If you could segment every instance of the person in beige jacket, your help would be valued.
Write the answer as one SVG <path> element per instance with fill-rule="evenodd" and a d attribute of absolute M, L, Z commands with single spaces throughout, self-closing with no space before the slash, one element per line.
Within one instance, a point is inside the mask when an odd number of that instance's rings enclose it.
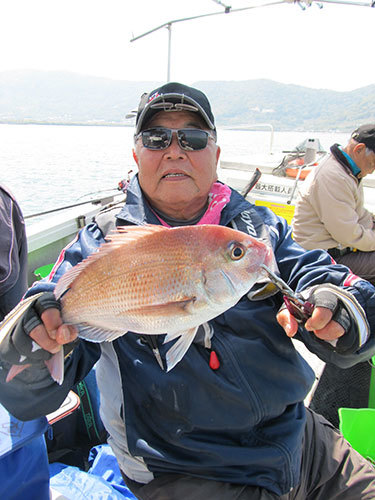
<path fill-rule="evenodd" d="M 353 273 L 375 284 L 375 235 L 374 216 L 364 206 L 364 198 L 362 182 L 363 177 L 375 171 L 375 124 L 367 124 L 360 127 L 353 132 L 346 147 L 342 147 L 335 143 L 331 148 L 331 154 L 308 175 L 299 192 L 297 199 L 294 217 L 292 223 L 294 239 L 304 248 L 309 250 L 318 248 L 327 250 L 337 263 L 343 264 L 349 267 Z"/>
<path fill-rule="evenodd" d="M 292 223 L 294 239 L 303 247 L 308 250 L 321 248 L 327 250 L 336 261 L 349 267 L 354 274 L 375 284 L 375 233 L 373 215 L 364 208 L 363 177 L 375 171 L 375 124 L 368 124 L 360 127 L 352 133 L 348 144 L 344 148 L 335 143 L 331 148 L 331 154 L 308 175 L 298 195 L 294 217 Z M 321 414 L 338 428 L 339 424 L 338 408 L 343 407 L 359 408 L 368 406 L 368 402 L 371 372 L 371 366 L 367 361 L 350 368 L 342 369 L 330 363 L 326 364 L 310 404 L 310 408 Z"/>

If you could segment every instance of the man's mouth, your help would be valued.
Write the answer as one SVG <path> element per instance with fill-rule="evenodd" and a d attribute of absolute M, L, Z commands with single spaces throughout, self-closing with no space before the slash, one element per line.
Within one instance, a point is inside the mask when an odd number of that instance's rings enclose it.
<path fill-rule="evenodd" d="M 164 174 L 163 178 L 178 177 L 183 177 L 187 175 L 183 173 L 169 173 L 165 175 Z"/>

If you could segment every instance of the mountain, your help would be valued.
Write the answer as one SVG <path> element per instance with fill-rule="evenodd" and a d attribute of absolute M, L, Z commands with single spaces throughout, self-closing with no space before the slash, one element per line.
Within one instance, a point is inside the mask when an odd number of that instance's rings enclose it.
<path fill-rule="evenodd" d="M 374 121 L 375 111 L 375 84 L 348 92 L 309 88 L 291 84 L 284 84 L 269 80 L 250 80 L 248 81 L 206 81 L 196 82 L 192 84 L 207 93 L 211 102 L 218 126 L 223 126 L 243 128 L 262 123 L 271 123 L 276 130 L 310 130 L 321 131 L 332 130 L 349 131 L 363 123 Z M 137 107 L 140 97 L 143 93 L 159 86 L 163 82 L 149 81 L 121 81 L 64 72 L 11 71 L 0 73 L 0 123 L 44 123 L 130 125 L 125 115 Z"/>
<path fill-rule="evenodd" d="M 268 80 L 253 80 L 238 82 L 197 82 L 197 86 L 209 95 L 219 121 L 228 125 L 265 122 L 270 123 L 278 130 L 314 130 L 321 131 L 332 130 L 349 131 L 363 123 L 374 122 L 375 112 L 375 84 L 351 91 L 343 92 L 321 89 L 315 89 L 289 84 L 284 84 Z"/>

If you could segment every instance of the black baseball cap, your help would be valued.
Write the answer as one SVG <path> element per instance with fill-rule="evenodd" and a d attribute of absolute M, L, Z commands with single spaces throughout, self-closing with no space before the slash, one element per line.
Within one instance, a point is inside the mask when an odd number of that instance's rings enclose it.
<path fill-rule="evenodd" d="M 365 124 L 356 129 L 352 134 L 351 137 L 355 140 L 360 143 L 364 143 L 368 148 L 375 152 L 375 124 Z"/>
<path fill-rule="evenodd" d="M 135 135 L 138 135 L 140 132 L 155 114 L 161 111 L 186 111 L 197 112 L 211 130 L 216 131 L 214 120 L 210 104 L 205 94 L 201 91 L 195 88 L 187 86 L 183 84 L 175 82 L 170 82 L 148 93 L 143 94 L 139 105 L 136 120 L 136 126 Z"/>

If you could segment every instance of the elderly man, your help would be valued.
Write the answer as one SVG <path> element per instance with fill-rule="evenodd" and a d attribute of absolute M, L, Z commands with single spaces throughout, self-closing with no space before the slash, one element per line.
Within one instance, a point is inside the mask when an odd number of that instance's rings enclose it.
<path fill-rule="evenodd" d="M 361 126 L 353 132 L 345 148 L 335 143 L 331 148 L 331 154 L 310 173 L 300 190 L 297 198 L 294 218 L 292 222 L 294 238 L 303 247 L 308 250 L 320 248 L 327 250 L 336 262 L 347 266 L 357 275 L 375 284 L 375 230 L 373 216 L 364 206 L 363 177 L 375 171 L 375 124 L 367 124 Z M 338 407 L 366 408 L 368 403 L 371 371 L 371 366 L 365 361 L 345 370 L 331 364 L 326 365 L 311 404 L 312 408 L 323 415 L 335 425 L 338 426 Z"/>
<path fill-rule="evenodd" d="M 299 192 L 296 204 L 295 215 L 292 223 L 294 238 L 303 247 L 309 250 L 319 248 L 327 250 L 336 261 L 349 267 L 357 275 L 375 284 L 375 230 L 373 214 L 364 208 L 364 199 L 362 178 L 375 171 L 375 124 L 368 124 L 360 127 L 353 132 L 348 144 L 344 148 L 335 143 L 331 148 L 331 155 L 310 173 Z"/>
<path fill-rule="evenodd" d="M 370 499 L 375 497 L 375 474 L 369 463 L 353 450 L 338 432 L 323 418 L 306 409 L 303 401 L 314 380 L 313 371 L 295 349 L 290 337 L 296 336 L 323 358 L 347 366 L 374 354 L 375 290 L 371 284 L 352 275 L 347 267 L 333 264 L 325 251 L 304 252 L 293 240 L 287 223 L 266 208 L 253 206 L 237 193 L 217 180 L 216 168 L 220 153 L 212 111 L 206 96 L 199 90 L 177 83 L 169 83 L 142 97 L 137 115 L 134 156 L 140 172 L 131 180 L 125 206 L 105 212 L 85 228 L 63 253 L 51 282 L 40 282 L 28 293 L 44 292 L 16 323 L 0 345 L 0 398 L 7 408 L 25 420 L 55 409 L 73 384 L 84 377 L 98 360 L 97 375 L 101 397 L 101 415 L 126 483 L 139 499 L 281 499 L 353 498 Z M 114 341 L 95 344 L 77 338 L 76 327 L 62 324 L 57 302 L 51 293 L 58 278 L 99 246 L 112 227 L 145 223 L 172 226 L 203 224 L 228 225 L 262 238 L 272 247 L 282 278 L 316 305 L 312 315 L 302 327 L 284 306 L 281 294 L 267 288 L 250 290 L 237 304 L 199 329 L 193 343 L 179 363 L 167 373 L 160 367 L 158 356 L 165 362 L 166 347 L 162 336 L 144 336 L 130 332 Z M 61 387 L 52 380 L 40 354 L 57 351 L 63 343 L 71 353 L 65 360 L 65 379 Z M 5 382 L 10 367 L 21 354 L 29 367 Z M 203 341 L 208 332 L 210 343 Z"/>

